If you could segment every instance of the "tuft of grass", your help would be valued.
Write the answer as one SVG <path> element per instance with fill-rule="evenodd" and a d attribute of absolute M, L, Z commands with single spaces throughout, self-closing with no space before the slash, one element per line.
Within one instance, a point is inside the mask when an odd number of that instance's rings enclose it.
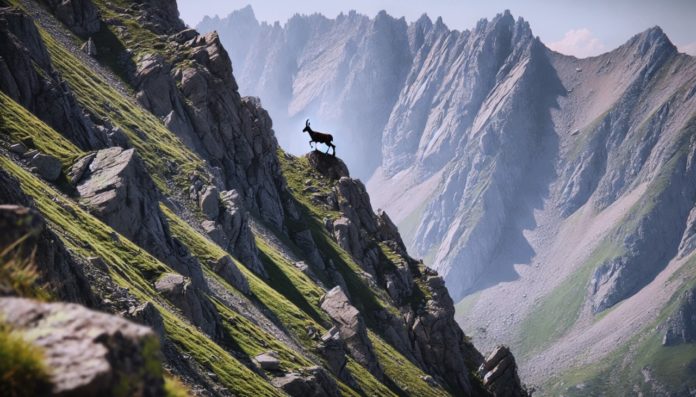
<path fill-rule="evenodd" d="M 50 387 L 48 370 L 45 365 L 41 351 L 35 346 L 25 341 L 20 335 L 13 331 L 6 325 L 0 322 L 0 395 L 10 397 L 30 397 L 48 394 Z"/>
<path fill-rule="evenodd" d="M 24 242 L 30 235 L 25 235 L 8 246 L 0 249 L 0 292 L 17 296 L 37 299 L 42 300 L 47 300 L 51 296 L 44 287 L 38 284 L 39 274 L 37 267 L 34 261 L 35 251 L 32 250 L 30 254 L 26 255 L 21 249 Z"/>
<path fill-rule="evenodd" d="M 181 380 L 176 377 L 172 375 L 164 375 L 164 387 L 165 397 L 188 397 L 192 394 L 190 390 Z"/>

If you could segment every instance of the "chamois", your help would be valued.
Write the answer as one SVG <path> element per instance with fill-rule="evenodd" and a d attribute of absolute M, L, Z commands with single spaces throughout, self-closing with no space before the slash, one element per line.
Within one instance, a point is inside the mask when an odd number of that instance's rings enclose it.
<path fill-rule="evenodd" d="M 310 122 L 307 118 L 305 127 L 302 132 L 308 132 L 311 138 L 309 142 L 311 148 L 313 147 L 311 143 L 315 143 L 314 148 L 316 151 L 316 143 L 323 143 L 327 145 L 327 149 L 326 153 L 328 153 L 329 149 L 333 149 L 333 154 L 335 157 L 335 146 L 332 142 L 333 138 L 332 134 L 328 134 L 314 131 L 310 128 Z"/>

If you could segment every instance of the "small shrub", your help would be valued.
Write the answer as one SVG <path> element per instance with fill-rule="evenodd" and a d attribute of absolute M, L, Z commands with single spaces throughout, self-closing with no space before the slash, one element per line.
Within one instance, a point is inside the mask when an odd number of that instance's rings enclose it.
<path fill-rule="evenodd" d="M 27 255 L 21 246 L 25 239 L 24 237 L 6 247 L 0 249 L 0 295 L 11 295 L 38 299 L 43 300 L 47 300 L 49 295 L 45 288 L 38 284 L 39 275 L 35 262 L 34 264 L 35 252 L 33 250 Z"/>

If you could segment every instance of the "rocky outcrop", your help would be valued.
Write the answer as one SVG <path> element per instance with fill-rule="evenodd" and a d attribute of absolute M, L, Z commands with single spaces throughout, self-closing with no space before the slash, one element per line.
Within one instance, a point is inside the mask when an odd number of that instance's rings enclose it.
<path fill-rule="evenodd" d="M 270 118 L 257 99 L 239 97 L 229 58 L 216 33 L 201 36 L 190 30 L 190 34 L 182 32 L 174 36 L 178 52 L 191 54 L 176 64 L 171 64 L 159 55 L 146 55 L 139 61 L 135 80 L 138 101 L 154 114 L 164 119 L 165 125 L 205 159 L 220 173 L 217 183 L 224 190 L 236 190 L 240 195 L 246 208 L 275 226 L 282 228 L 284 215 L 283 200 L 285 188 L 276 155 L 277 145 L 273 132 Z"/>
<path fill-rule="evenodd" d="M 322 298 L 321 307 L 329 316 L 337 328 L 340 338 L 346 343 L 347 349 L 356 361 L 366 366 L 371 373 L 379 379 L 383 377 L 383 373 L 379 365 L 367 334 L 367 329 L 363 319 L 360 313 L 351 303 L 341 288 L 337 286 L 332 289 Z"/>
<path fill-rule="evenodd" d="M 258 252 L 252 231 L 251 232 L 249 215 L 243 204 L 240 196 L 236 190 L 222 191 L 220 203 L 223 209 L 215 221 L 204 221 L 202 227 L 211 239 L 228 252 L 238 259 L 247 267 L 259 275 L 267 278 L 267 274 L 259 257 Z"/>
<path fill-rule="evenodd" d="M 72 181 L 80 195 L 80 200 L 95 215 L 117 231 L 146 249 L 151 253 L 183 274 L 201 283 L 202 277 L 199 264 L 170 235 L 167 223 L 159 208 L 160 196 L 144 165 L 133 149 L 124 150 L 119 146 L 97 151 L 93 158 L 86 158 L 74 165 L 70 173 L 76 176 Z"/>
<path fill-rule="evenodd" d="M 346 365 L 347 363 L 347 355 L 346 344 L 342 339 L 338 327 L 334 326 L 321 337 L 318 350 L 321 355 L 326 361 L 328 369 L 337 377 L 345 383 L 351 386 L 357 385 Z"/>
<path fill-rule="evenodd" d="M 220 330 L 219 317 L 205 295 L 208 288 L 199 263 L 180 242 L 171 236 L 166 219 L 159 208 L 160 194 L 133 148 L 125 150 L 119 147 L 113 147 L 108 149 L 99 150 L 87 166 L 79 160 L 73 168 L 72 174 L 80 175 L 78 168 L 86 168 L 82 173 L 81 178 L 73 180 L 80 195 L 80 201 L 96 216 L 120 233 L 175 269 L 180 275 L 166 275 L 155 284 L 168 281 L 157 289 L 177 306 L 197 325 L 211 335 L 216 335 Z M 190 277 L 190 281 L 184 281 L 184 276 Z M 192 288 L 188 288 L 189 283 L 193 283 Z"/>
<path fill-rule="evenodd" d="M 53 67 L 47 50 L 32 20 L 19 9 L 9 8 L 0 8 L 0 41 L 4 44 L 0 49 L 0 90 L 56 130 L 67 137 L 75 144 L 84 150 L 102 147 L 109 143 L 108 137 L 98 131 L 79 106 L 73 94 Z M 79 2 L 75 0 L 62 3 L 68 4 Z"/>
<path fill-rule="evenodd" d="M 471 381 L 466 371 L 461 370 L 467 367 L 467 361 L 476 362 L 480 360 L 479 354 L 470 344 L 465 341 L 465 336 L 454 319 L 454 306 L 443 280 L 435 274 L 426 275 L 426 282 L 432 298 L 426 302 L 425 310 L 413 316 L 409 323 L 411 337 L 417 353 L 431 373 L 440 377 L 448 383 L 455 385 L 459 389 L 467 392 L 472 390 Z"/>
<path fill-rule="evenodd" d="M 79 36 L 86 37 L 99 32 L 101 25 L 99 13 L 97 9 L 90 0 L 44 0 L 53 14 L 72 31 Z"/>
<path fill-rule="evenodd" d="M 341 395 L 335 381 L 320 367 L 311 367 L 302 370 L 302 372 L 291 372 L 281 377 L 273 378 L 272 384 L 286 392 L 289 395 L 295 397 L 337 397 Z"/>
<path fill-rule="evenodd" d="M 305 156 L 311 167 L 319 172 L 323 176 L 333 180 L 337 180 L 343 177 L 350 177 L 348 169 L 344 162 L 340 159 L 334 156 L 326 154 L 316 150 L 310 152 Z"/>
<path fill-rule="evenodd" d="M 50 370 L 50 381 L 53 395 L 111 395 L 115 389 L 129 395 L 164 396 L 164 383 L 161 370 L 158 338 L 152 330 L 117 317 L 89 310 L 77 304 L 41 303 L 26 299 L 14 298 L 0 298 L 0 316 L 11 329 L 25 340 L 41 349 L 46 365 Z"/>
<path fill-rule="evenodd" d="M 696 288 L 690 288 L 682 294 L 680 303 L 677 309 L 666 322 L 666 330 L 663 337 L 662 344 L 665 346 L 672 346 L 687 343 L 692 343 L 696 342 Z"/>
<path fill-rule="evenodd" d="M 510 351 L 506 346 L 498 346 L 486 359 L 481 365 L 479 369 L 479 374 L 483 380 L 483 385 L 488 388 L 493 396 L 498 397 L 528 397 L 529 393 L 521 384 L 517 372 L 517 366 L 515 360 Z"/>
<path fill-rule="evenodd" d="M 155 290 L 170 301 L 183 312 L 185 316 L 207 333 L 211 335 L 216 335 L 219 319 L 217 314 L 212 306 L 203 296 L 191 283 L 191 281 L 180 274 L 172 273 L 165 273 L 160 276 L 154 284 Z"/>

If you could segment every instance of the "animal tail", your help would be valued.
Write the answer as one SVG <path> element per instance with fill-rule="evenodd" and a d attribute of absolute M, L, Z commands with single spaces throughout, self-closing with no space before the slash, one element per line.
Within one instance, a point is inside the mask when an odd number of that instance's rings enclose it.
<path fill-rule="evenodd" d="M 329 141 L 333 141 L 333 136 L 330 134 L 328 134 Z"/>

